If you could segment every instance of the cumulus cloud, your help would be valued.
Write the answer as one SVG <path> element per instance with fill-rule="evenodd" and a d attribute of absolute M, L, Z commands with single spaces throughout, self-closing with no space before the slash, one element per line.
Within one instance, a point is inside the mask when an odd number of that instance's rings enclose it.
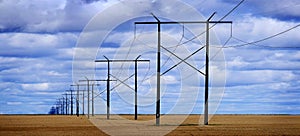
<path fill-rule="evenodd" d="M 106 65 L 97 65 L 93 62 L 86 61 L 91 58 L 96 59 L 91 52 L 101 47 L 96 57 L 101 59 L 103 54 L 111 58 L 123 56 L 130 50 L 129 46 L 133 39 L 133 29 L 132 20 L 116 27 L 115 32 L 100 36 L 98 30 L 80 35 L 93 37 L 81 43 L 85 43 L 84 47 L 74 47 L 79 37 L 80 32 L 94 15 L 121 1 L 122 9 L 113 8 L 114 14 L 124 9 L 129 11 L 121 15 L 129 16 L 138 12 L 148 12 L 142 14 L 149 15 L 144 21 L 154 20 L 148 13 L 153 12 L 158 16 L 168 15 L 178 19 L 196 20 L 188 16 L 194 9 L 181 9 L 181 5 L 176 5 L 177 12 L 173 14 L 172 4 L 165 1 L 132 1 L 128 4 L 140 3 L 135 9 L 127 9 L 128 2 L 115 0 L 111 1 L 101 0 L 64 0 L 38 1 L 21 1 L 1 0 L 0 5 L 0 42 L 0 90 L 3 95 L 0 101 L 4 106 L 0 113 L 46 113 L 60 95 L 71 85 L 73 51 L 81 51 L 79 62 L 73 64 L 83 74 L 77 78 L 82 78 L 87 74 L 95 72 L 95 66 L 100 67 L 97 74 L 101 75 L 106 74 Z M 232 48 L 224 49 L 227 65 L 227 70 L 219 64 L 220 58 L 213 58 L 211 68 L 214 76 L 213 80 L 220 82 L 221 74 L 227 73 L 227 86 L 219 113 L 287 113 L 298 113 L 293 110 L 299 108 L 299 71 L 300 65 L 299 61 L 300 53 L 297 49 L 276 49 L 260 47 L 250 45 L 242 48 Z M 233 21 L 233 36 L 248 42 L 258 40 L 288 29 L 299 24 L 299 2 L 295 0 L 281 0 L 266 1 L 253 0 L 245 2 L 225 19 Z M 178 68 L 173 70 L 162 78 L 167 85 L 163 89 L 164 98 L 162 111 L 167 113 L 179 96 L 184 98 L 188 104 L 189 93 L 202 98 L 204 94 L 193 91 L 203 87 L 203 77 L 185 64 L 181 64 Z M 138 52 L 145 49 L 149 51 L 142 54 L 143 59 L 156 60 L 156 26 L 149 26 L 145 27 L 137 26 L 138 37 L 133 45 L 142 47 L 134 50 L 128 55 L 128 59 L 137 57 Z M 141 64 L 139 71 L 139 81 L 145 77 L 150 79 L 141 84 L 141 93 L 146 94 L 143 100 L 144 106 L 141 111 L 148 113 L 152 113 L 155 106 L 155 78 L 149 78 L 155 75 L 155 60 L 147 64 Z M 217 20 L 223 16 L 237 4 L 239 0 L 230 1 L 220 0 L 200 1 L 184 0 L 191 5 L 207 18 L 217 10 L 216 16 L 212 20 Z M 257 44 L 275 47 L 298 47 L 300 42 L 298 28 L 284 34 Z M 182 37 L 182 25 L 171 27 L 163 27 L 163 46 L 173 48 Z M 185 57 L 198 48 L 199 44 L 205 44 L 205 34 L 196 40 L 185 45 L 180 46 L 178 50 L 171 50 L 181 57 Z M 212 46 L 220 46 L 227 40 L 230 35 L 230 25 L 217 25 L 212 29 L 220 39 L 220 45 L 216 42 L 219 38 L 212 38 Z M 115 106 L 114 111 L 124 113 L 132 111 L 128 103 L 124 104 L 123 100 L 115 93 L 124 93 L 126 91 L 115 91 L 112 96 Z M 119 23 L 116 18 L 111 19 L 113 14 L 102 14 L 102 20 L 109 19 L 102 27 L 95 23 L 93 28 L 99 28 L 107 33 L 107 28 Z M 191 26 L 185 25 L 194 31 L 185 29 L 185 36 L 181 42 L 185 41 L 193 37 L 192 33 L 204 32 L 204 26 Z M 195 59 L 195 67 L 202 67 L 204 59 L 203 51 L 187 61 L 191 62 Z M 176 57 L 171 57 L 162 70 L 162 72 L 179 61 Z M 170 54 L 162 50 L 162 64 L 166 61 Z M 232 38 L 227 45 L 235 45 L 244 43 Z M 112 73 L 116 74 L 120 65 L 113 63 Z M 105 44 L 100 46 L 96 39 L 106 37 Z M 127 101 L 131 102 L 132 93 L 120 94 L 129 97 Z M 183 92 L 178 91 L 180 84 L 183 81 Z M 129 65 L 128 73 L 132 72 L 132 66 Z M 193 80 L 192 76 L 198 76 L 197 81 Z M 127 75 L 123 74 L 119 78 L 124 79 Z M 180 80 L 179 74 L 182 74 L 184 80 Z M 27 105 L 20 109 L 18 105 Z M 211 96 L 222 96 L 219 93 Z M 212 51 L 213 56 L 217 51 Z M 180 70 L 185 72 L 178 74 Z M 218 88 L 220 84 L 214 84 Z M 126 83 L 132 84 L 131 80 Z M 204 102 L 199 99 L 198 103 Z M 34 100 L 38 98 L 43 101 Z M 94 43 L 98 48 L 93 47 Z M 199 17 L 197 21 L 203 19 Z"/>
<path fill-rule="evenodd" d="M 77 38 L 77 34 L 75 33 L 69 33 L 49 34 L 42 34 L 22 33 L 2 33 L 1 35 L 0 33 L 0 38 L 2 42 L 1 44 L 2 44 L 0 52 L 1 56 L 12 57 L 47 57 L 52 56 L 54 57 L 59 54 L 61 49 L 66 49 L 74 46 L 76 42 Z M 71 56 L 73 55 L 68 54 Z"/>
<path fill-rule="evenodd" d="M 22 105 L 24 103 L 20 102 L 7 102 L 7 105 Z"/>
<path fill-rule="evenodd" d="M 4 32 L 8 31 L 12 31 L 38 32 L 48 32 L 52 33 L 54 32 L 77 31 L 81 31 L 91 18 L 98 12 L 111 5 L 117 1 L 109 1 L 111 2 L 103 1 L 83 1 L 67 0 L 35 1 L 28 2 L 22 1 L 18 1 L 16 2 L 8 0 L 2 0 L 0 8 L 1 13 L 6 13 L 0 15 L 1 20 L 0 25 L 0 31 Z M 12 20 L 11 17 L 15 17 Z"/>
<path fill-rule="evenodd" d="M 266 2 L 259 0 L 253 0 L 246 2 L 247 5 L 248 3 L 251 9 L 256 11 L 254 11 L 254 14 L 262 16 L 268 16 L 273 18 L 277 18 L 281 20 L 291 20 L 293 21 L 298 20 L 299 22 L 300 13 L 296 11 L 298 11 L 300 4 L 300 2 L 296 0 L 275 0 L 271 2 L 272 1 L 264 1 Z"/>
<path fill-rule="evenodd" d="M 48 88 L 48 83 L 41 83 L 39 84 L 22 84 L 22 88 L 26 90 L 47 90 Z"/>
<path fill-rule="evenodd" d="M 241 20 L 237 21 L 234 25 L 234 30 L 233 35 L 239 38 L 244 39 L 248 39 L 245 41 L 249 42 L 254 41 L 274 35 L 289 29 L 299 24 L 300 23 L 294 22 L 290 22 L 282 21 L 275 19 L 263 17 L 247 16 Z M 297 33 L 299 29 L 300 28 L 296 28 L 288 32 L 283 35 L 281 35 L 267 41 L 260 43 L 257 44 L 262 45 L 263 45 L 275 47 L 283 47 L 287 46 L 292 47 L 294 46 L 297 47 L 297 43 L 299 43 L 299 36 Z"/>

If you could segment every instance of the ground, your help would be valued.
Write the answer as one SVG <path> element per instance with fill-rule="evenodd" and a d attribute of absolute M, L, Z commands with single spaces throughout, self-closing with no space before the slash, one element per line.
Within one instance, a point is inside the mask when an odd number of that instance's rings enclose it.
<path fill-rule="evenodd" d="M 172 131 L 167 133 L 167 135 L 300 135 L 300 116 L 282 115 L 216 115 L 211 118 L 209 126 L 199 125 L 199 115 L 191 115 L 181 124 L 177 127 L 178 124 L 172 124 L 172 119 L 174 122 L 174 118 L 181 118 L 181 115 L 175 115 L 161 119 L 161 126 L 155 126 L 152 121 L 155 117 L 152 115 L 139 115 L 137 123 L 138 122 L 150 121 L 150 125 L 145 123 L 144 127 L 140 125 L 132 126 L 128 125 L 128 120 L 133 121 L 133 115 L 122 115 L 121 118 L 116 116 L 111 116 L 110 120 L 106 120 L 106 115 L 98 115 L 92 118 L 91 116 L 89 121 L 86 116 L 75 117 L 77 116 L 61 116 L 39 115 L 0 115 L 0 136 L 21 135 L 75 135 L 88 135 L 92 136 L 99 135 L 107 135 L 103 132 L 116 132 L 108 134 L 125 135 L 139 135 L 142 133 L 129 133 L 133 129 L 137 129 L 147 135 L 152 135 L 161 134 L 154 131 L 158 131 L 157 132 L 165 128 L 176 128 Z M 125 125 L 122 127 L 122 121 Z M 100 130 L 101 126 L 105 128 Z M 117 123 L 115 126 L 113 122 Z M 122 131 L 123 133 L 117 132 Z"/>
<path fill-rule="evenodd" d="M 86 117 L 82 116 L 77 118 L 78 117 L 72 116 L 58 116 L 36 115 L 21 115 L 15 116 L 11 115 L 7 116 L 1 115 L 0 118 L 0 136 L 9 136 L 26 135 L 30 136 L 41 135 L 66 135 L 73 136 L 96 135 L 104 135 L 106 134 L 101 131 L 100 131 L 91 123 L 89 121 Z"/>

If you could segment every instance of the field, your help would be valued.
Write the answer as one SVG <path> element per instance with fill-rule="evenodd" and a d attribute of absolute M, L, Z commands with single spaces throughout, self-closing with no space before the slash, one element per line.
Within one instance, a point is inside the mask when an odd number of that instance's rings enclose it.
<path fill-rule="evenodd" d="M 105 135 L 105 134 L 97 129 L 93 124 L 89 122 L 87 118 L 82 116 L 78 118 L 74 116 L 58 116 L 36 115 L 37 116 L 29 115 L 20 115 L 16 116 L 10 115 L 8 116 L 0 115 L 0 136 L 9 136 L 26 135 L 30 136 L 37 135 L 67 135 L 72 136 L 95 135 Z"/>
<path fill-rule="evenodd" d="M 77 116 L 59 116 L 37 115 L 0 115 L 0 136 L 21 135 L 79 135 L 92 135 L 90 136 L 99 135 L 106 135 L 104 132 L 114 135 L 165 135 L 163 134 L 172 135 L 300 135 L 300 116 L 278 115 L 216 115 L 211 118 L 209 126 L 199 125 L 199 115 L 190 115 L 182 124 L 174 124 L 177 119 L 181 118 L 181 115 L 169 115 L 166 117 L 161 119 L 161 126 L 155 126 L 154 116 L 140 115 L 138 121 L 133 121 L 133 115 L 111 116 L 110 120 L 106 120 L 106 116 L 102 115 L 98 115 L 90 118 L 90 122 L 85 116 L 75 117 Z M 102 129 L 100 131 L 97 127 Z"/>

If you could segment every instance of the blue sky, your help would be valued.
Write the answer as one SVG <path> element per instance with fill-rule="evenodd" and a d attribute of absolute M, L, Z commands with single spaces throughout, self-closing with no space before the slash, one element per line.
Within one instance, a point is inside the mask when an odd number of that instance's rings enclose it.
<path fill-rule="evenodd" d="M 133 45 L 135 50 L 129 53 L 128 59 L 134 59 L 142 51 L 142 59 L 152 59 L 151 63 L 139 64 L 140 104 L 139 113 L 155 113 L 155 78 L 151 77 L 155 74 L 155 51 L 156 43 L 155 38 L 156 34 L 154 26 L 136 26 L 137 37 L 132 44 L 134 32 L 133 21 L 155 21 L 150 15 L 151 11 L 163 20 L 163 14 L 176 9 L 167 1 L 152 0 L 147 2 L 134 1 L 144 6 L 136 8 L 132 11 L 141 11 L 145 8 L 149 9 L 149 16 L 133 19 L 122 23 L 105 37 L 103 43 L 98 43 L 98 48 L 80 48 L 80 40 L 84 39 L 81 33 L 90 20 L 96 20 L 98 14 L 102 15 L 108 12 L 113 12 L 115 4 L 122 4 L 127 2 L 115 0 L 46 0 L 42 1 L 8 0 L 0 0 L 0 96 L 0 114 L 46 114 L 66 90 L 70 89 L 70 85 L 78 79 L 74 74 L 74 59 L 80 60 L 82 68 L 78 70 L 89 74 L 91 70 L 97 74 L 88 78 L 105 78 L 106 66 L 89 61 L 89 53 L 96 49 L 96 59 L 104 59 L 101 55 L 106 55 L 111 58 L 123 58 L 128 52 L 128 48 Z M 299 0 L 245 0 L 240 6 L 224 19 L 232 21 L 232 37 L 230 37 L 230 25 L 217 25 L 212 29 L 219 42 L 213 43 L 212 48 L 220 47 L 229 39 L 223 51 L 217 58 L 224 56 L 224 60 L 213 59 L 212 72 L 212 95 L 214 88 L 217 92 L 216 97 L 222 99 L 215 113 L 222 114 L 300 114 L 300 26 L 279 36 L 260 42 L 240 47 L 229 47 L 263 39 L 289 29 L 300 24 L 300 15 L 299 10 L 300 4 Z M 203 99 L 203 77 L 199 75 L 192 78 L 190 74 L 197 75 L 188 65 L 181 64 L 179 68 L 163 76 L 164 83 L 162 103 L 162 113 L 170 113 L 177 112 L 202 113 Z M 218 12 L 212 20 L 218 20 L 231 10 L 240 0 L 201 0 L 197 1 L 187 0 L 181 0 L 203 15 L 203 19 L 207 18 L 214 12 Z M 182 38 L 182 25 L 176 25 L 171 27 L 163 26 L 164 38 L 162 44 L 171 49 L 176 44 L 189 39 L 204 29 L 193 26 L 184 26 L 184 38 Z M 126 92 L 126 86 L 122 85 L 112 92 L 112 110 L 116 113 L 133 113 L 133 92 Z M 205 43 L 202 36 L 198 39 L 188 44 L 184 47 L 180 46 L 176 52 L 179 56 L 184 57 L 198 48 L 197 44 Z M 133 64 L 123 64 L 129 69 L 120 70 L 121 64 L 113 64 L 114 68 L 112 73 L 122 79 L 126 79 L 133 71 Z M 102 98 L 96 97 L 97 113 L 105 113 L 105 106 Z M 203 51 L 193 58 L 197 68 L 202 68 L 203 60 Z M 166 15 L 181 19 L 189 19 L 184 13 L 190 13 L 185 9 L 182 14 L 170 12 Z M 162 71 L 180 61 L 172 56 L 170 61 L 168 61 Z M 195 104 L 185 100 L 181 105 L 178 98 L 181 97 L 195 99 Z M 101 83 L 95 93 L 105 90 L 105 83 Z M 169 54 L 164 52 L 162 63 L 166 61 Z M 108 24 L 118 23 L 110 18 L 108 22 L 102 22 Z M 226 82 L 225 87 L 218 81 L 225 81 L 224 74 L 226 74 Z M 185 109 L 189 104 L 194 105 L 192 110 Z M 125 82 L 133 86 L 133 78 Z M 178 103 L 181 108 L 170 111 Z M 196 92 L 190 91 L 188 96 L 184 91 L 196 89 Z M 100 96 L 106 99 L 106 92 Z M 75 55 L 83 55 L 78 59 Z M 141 48 L 136 46 L 145 45 Z M 112 86 L 119 83 L 115 82 Z M 193 16 L 189 17 L 194 20 Z"/>

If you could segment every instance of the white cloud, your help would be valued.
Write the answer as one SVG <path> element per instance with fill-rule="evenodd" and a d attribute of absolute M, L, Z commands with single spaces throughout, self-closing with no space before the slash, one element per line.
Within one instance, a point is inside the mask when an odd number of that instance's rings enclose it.
<path fill-rule="evenodd" d="M 169 84 L 180 84 L 180 80 L 177 78 L 175 77 L 177 76 L 171 75 L 167 75 L 165 76 L 164 76 L 161 78 L 163 83 L 164 84 L 168 85 Z"/>
<path fill-rule="evenodd" d="M 22 84 L 22 88 L 25 90 L 35 90 L 40 91 L 47 90 L 49 88 L 49 84 L 47 83 L 40 83 L 36 84 Z"/>
<path fill-rule="evenodd" d="M 2 56 L 6 56 L 33 57 L 50 56 L 54 56 L 60 53 L 60 49 L 64 49 L 74 47 L 77 39 L 77 34 L 75 33 L 69 33 L 47 34 L 43 34 L 21 33 L 2 33 L 0 36 L 3 45 L 1 48 L 0 53 Z"/>
<path fill-rule="evenodd" d="M 274 17 L 286 16 L 286 17 L 290 16 L 295 17 L 300 16 L 299 12 L 297 12 L 299 8 L 300 4 L 300 2 L 297 0 L 273 0 L 270 4 L 270 1 L 264 0 L 266 1 L 256 0 L 252 0 L 246 3 L 247 4 L 253 8 L 257 9 L 256 13 L 259 13 L 263 15 L 270 15 Z"/>
<path fill-rule="evenodd" d="M 24 103 L 20 102 L 7 102 L 7 105 L 22 105 Z"/>
<path fill-rule="evenodd" d="M 0 18 L 3 29 L 4 26 L 4 30 L 11 30 L 18 29 L 22 31 L 31 32 L 49 32 L 72 31 L 78 31 L 82 30 L 85 24 L 98 12 L 116 3 L 116 0 L 107 2 L 103 1 L 99 1 L 92 3 L 83 3 L 82 1 L 66 0 L 58 0 L 34 1 L 28 2 L 24 1 L 20 1 L 16 2 L 8 0 L 1 1 L 0 11 L 6 14 L 1 14 Z M 10 19 L 10 17 L 14 17 L 14 19 Z"/>
<path fill-rule="evenodd" d="M 0 89 L 2 94 L 1 103 L 6 103 L 7 108 L 1 109 L 6 113 L 46 113 L 63 91 L 69 88 L 72 74 L 72 58 L 74 50 L 80 51 L 78 63 L 73 64 L 83 74 L 77 77 L 81 79 L 86 75 L 94 72 L 95 63 L 86 59 L 95 59 L 95 55 L 90 53 L 98 49 L 100 43 L 96 40 L 105 36 L 97 32 L 91 33 L 92 38 L 82 42 L 85 46 L 74 49 L 75 43 L 78 39 L 78 33 L 96 13 L 118 2 L 117 0 L 111 1 L 99 1 L 87 2 L 70 0 L 42 1 L 17 1 L 2 0 L 0 6 L 0 32 L 1 47 L 0 54 Z M 227 74 L 228 87 L 224 100 L 226 104 L 221 109 L 225 112 L 230 111 L 246 113 L 250 111 L 256 111 L 269 112 L 273 110 L 280 113 L 276 108 L 286 109 L 282 105 L 289 104 L 290 112 L 300 106 L 293 103 L 299 103 L 299 93 L 294 90 L 299 90 L 299 64 L 300 52 L 296 50 L 279 50 L 255 48 L 251 46 L 244 48 L 224 49 L 228 66 Z M 282 19 L 281 15 L 292 16 L 299 16 L 297 2 L 292 0 L 283 2 L 275 0 L 271 5 L 264 1 L 246 1 L 226 19 L 233 20 L 233 35 L 248 42 L 267 37 L 299 24 L 296 17 L 293 22 L 288 19 Z M 164 76 L 166 83 L 161 94 L 165 96 L 164 112 L 173 105 L 168 102 L 175 102 L 180 93 L 186 103 L 190 102 L 191 95 L 195 96 L 199 86 L 203 86 L 203 77 L 184 64 L 181 64 L 178 68 Z M 194 10 L 192 8 L 186 9 L 180 7 L 184 5 L 175 5 L 176 9 L 171 7 L 175 4 L 168 1 L 141 1 L 130 2 L 129 4 L 140 3 L 132 10 L 123 5 L 122 9 L 116 8 L 111 9 L 114 14 L 103 14 L 99 21 L 110 20 L 102 26 L 96 27 L 106 32 L 110 26 L 120 23 L 115 17 L 119 15 L 120 11 L 126 10 L 125 17 L 142 12 L 143 15 L 149 15 L 148 11 L 153 12 L 158 16 L 170 16 L 176 19 L 196 20 L 190 16 L 186 16 Z M 137 32 L 141 35 L 134 45 L 139 46 L 129 54 L 128 59 L 135 58 L 140 51 L 147 49 L 142 58 L 156 60 L 156 26 L 150 27 L 146 29 L 139 27 Z M 112 42 L 125 46 L 117 49 L 112 47 L 100 48 L 97 58 L 102 58 L 104 54 L 111 58 L 122 58 L 128 51 L 129 44 L 133 37 L 133 31 L 125 31 L 119 30 L 109 36 L 106 42 Z M 143 112 L 152 112 L 154 107 L 156 90 L 155 68 L 156 62 L 151 60 L 149 73 L 146 78 L 153 77 L 140 86 L 141 91 L 141 103 L 145 106 Z M 188 1 L 186 3 L 191 3 L 206 16 L 210 16 L 213 11 L 219 12 L 213 19 L 217 20 L 234 6 L 238 1 L 223 2 L 218 0 L 206 1 Z M 295 46 L 300 44 L 298 28 L 283 35 L 259 44 L 273 46 Z M 164 46 L 175 46 L 182 35 L 181 26 L 177 28 L 164 28 L 163 39 Z M 181 57 L 185 57 L 191 52 L 198 48 L 199 41 L 187 45 L 187 48 L 180 47 L 174 52 Z M 214 29 L 223 43 L 229 36 L 230 27 L 226 25 L 217 25 Z M 214 75 L 213 80 L 218 81 L 223 78 L 220 74 L 226 71 L 218 64 L 220 60 L 211 61 L 216 64 L 211 67 Z M 121 105 L 123 101 L 119 99 L 113 102 L 120 105 L 114 111 L 131 111 L 128 104 Z M 280 9 L 281 8 L 288 12 L 273 12 L 260 15 L 256 13 Z M 172 61 L 166 64 L 163 70 L 179 61 L 172 56 Z M 189 60 L 195 59 L 198 66 L 204 59 L 199 55 Z M 17 109 L 16 106 L 22 104 L 21 101 L 32 106 L 26 106 L 27 112 L 24 108 Z M 147 63 L 139 71 L 143 73 L 148 73 Z M 202 27 L 192 27 L 196 33 L 204 31 Z M 113 74 L 117 73 L 120 66 L 114 63 Z M 186 30 L 184 41 L 191 37 L 191 33 Z M 251 10 L 251 4 L 261 8 L 256 8 L 255 15 Z M 127 98 L 132 101 L 131 94 L 120 94 Z M 162 63 L 166 60 L 167 53 L 163 51 Z M 232 39 L 230 45 L 242 43 Z M 43 98 L 41 102 L 34 101 L 33 98 Z M 101 70 L 99 75 L 102 79 L 105 70 Z M 221 93 L 215 93 L 211 96 L 221 97 Z M 179 74 L 183 74 L 184 81 L 180 80 Z M 205 36 L 201 36 L 200 41 L 204 41 Z M 126 78 L 125 73 L 118 78 Z M 155 20 L 150 17 L 144 21 Z M 120 4 L 128 4 L 124 0 Z M 101 65 L 101 68 L 106 68 L 106 65 Z M 196 81 L 193 77 L 200 77 Z M 179 82 L 183 82 L 181 89 Z M 204 96 L 200 92 L 199 98 Z M 143 79 L 142 73 L 139 80 Z M 128 81 L 131 86 L 133 81 Z M 246 110 L 250 107 L 254 110 Z M 197 16 L 198 20 L 203 19 Z M 100 25 L 95 22 L 95 26 Z M 178 74 L 180 70 L 184 71 Z"/>
<path fill-rule="evenodd" d="M 236 38 L 240 39 L 246 42 L 251 42 L 263 39 L 274 35 L 299 25 L 299 21 L 285 21 L 272 18 L 268 17 L 262 17 L 250 15 L 242 15 L 230 20 L 234 22 L 233 23 L 232 32 L 233 38 L 229 36 L 231 30 L 230 25 L 223 24 L 219 24 L 214 27 L 212 32 L 216 33 L 218 39 L 220 39 L 221 45 L 213 45 L 221 47 L 229 38 L 229 42 L 225 45 L 228 46 L 244 44 L 245 43 L 235 39 Z M 300 38 L 298 32 L 300 27 L 298 27 L 285 33 L 264 41 L 255 44 L 262 46 L 281 47 L 299 47 L 298 44 L 300 42 Z M 251 45 L 247 45 L 246 48 L 250 49 L 256 47 L 258 46 Z"/>
<path fill-rule="evenodd" d="M 237 85 L 244 84 L 242 85 L 249 84 L 259 84 L 277 82 L 289 82 L 295 80 L 297 76 L 291 71 L 287 71 L 289 70 L 284 71 L 280 70 L 281 71 L 273 70 L 257 70 L 239 71 L 231 71 L 227 70 L 228 75 L 227 76 L 227 81 L 229 85 Z"/>

